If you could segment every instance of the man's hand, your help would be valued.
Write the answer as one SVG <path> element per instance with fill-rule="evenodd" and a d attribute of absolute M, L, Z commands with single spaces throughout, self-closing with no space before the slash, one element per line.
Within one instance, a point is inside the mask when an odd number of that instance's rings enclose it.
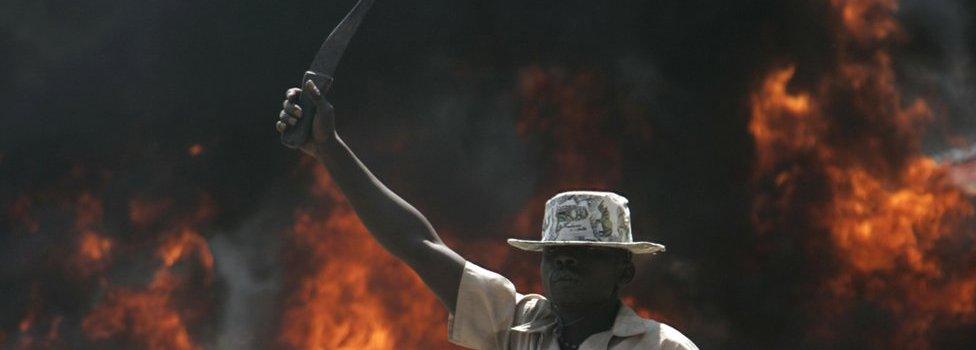
<path fill-rule="evenodd" d="M 316 113 L 314 117 L 311 137 L 299 148 L 307 154 L 316 157 L 321 155 L 319 146 L 332 138 L 336 137 L 334 107 L 323 96 L 323 94 L 312 81 L 308 80 L 305 84 L 304 91 L 315 104 Z M 299 88 L 292 88 L 286 91 L 286 98 L 283 102 L 283 108 L 279 114 L 279 119 L 275 126 L 278 133 L 283 133 L 287 128 L 292 127 L 303 117 L 301 107 L 297 104 L 303 90 Z"/>

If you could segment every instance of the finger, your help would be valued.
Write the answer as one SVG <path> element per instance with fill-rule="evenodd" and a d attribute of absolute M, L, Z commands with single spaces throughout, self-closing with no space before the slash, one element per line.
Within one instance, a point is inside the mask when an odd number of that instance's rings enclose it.
<path fill-rule="evenodd" d="M 291 88 L 286 91 L 286 99 L 293 102 L 297 102 L 302 90 L 298 88 Z"/>
<path fill-rule="evenodd" d="M 299 119 L 294 116 L 289 114 L 282 110 L 279 114 L 279 121 L 283 121 L 287 123 L 288 127 L 296 124 L 298 120 Z"/>
<path fill-rule="evenodd" d="M 280 120 L 275 124 L 275 128 L 279 133 L 283 133 L 287 128 L 287 124 L 284 122 Z"/>
<path fill-rule="evenodd" d="M 309 94 L 309 96 L 319 110 L 322 110 L 327 104 L 324 98 L 319 89 L 311 79 L 308 79 L 305 84 L 305 89 Z"/>
<path fill-rule="evenodd" d="M 283 103 L 283 110 L 289 114 L 295 117 L 300 118 L 302 117 L 302 110 L 300 106 L 287 100 Z"/>
<path fill-rule="evenodd" d="M 284 110 L 283 110 L 279 112 L 278 120 L 283 120 L 290 117 L 290 115 Z"/>

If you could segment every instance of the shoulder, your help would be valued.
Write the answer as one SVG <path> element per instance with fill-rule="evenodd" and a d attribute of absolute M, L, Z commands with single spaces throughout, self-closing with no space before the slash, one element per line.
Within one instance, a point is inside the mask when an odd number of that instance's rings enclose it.
<path fill-rule="evenodd" d="M 679 331 L 669 325 L 653 320 L 648 320 L 649 325 L 652 329 L 656 329 L 660 338 L 660 348 L 663 350 L 698 350 L 698 348 L 692 341 Z"/>

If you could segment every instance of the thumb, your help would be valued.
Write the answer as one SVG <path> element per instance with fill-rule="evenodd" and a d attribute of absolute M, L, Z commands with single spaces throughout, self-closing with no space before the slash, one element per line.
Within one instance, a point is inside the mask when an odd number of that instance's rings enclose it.
<path fill-rule="evenodd" d="M 324 98 L 321 91 L 317 85 L 310 79 L 305 82 L 304 91 L 308 93 L 310 98 L 316 106 L 317 110 L 322 110 L 327 107 L 327 103 Z"/>

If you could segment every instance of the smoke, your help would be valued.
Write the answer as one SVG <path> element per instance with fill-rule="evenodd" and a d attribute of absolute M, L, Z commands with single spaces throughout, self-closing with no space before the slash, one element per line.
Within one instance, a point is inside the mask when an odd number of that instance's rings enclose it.
<path fill-rule="evenodd" d="M 535 256 L 503 253 L 505 237 L 535 235 L 538 224 L 530 217 L 524 232 L 507 232 L 529 203 L 573 179 L 590 185 L 614 177 L 614 190 L 629 196 L 638 238 L 666 243 L 668 254 L 638 262 L 640 274 L 629 289 L 635 303 L 681 329 L 705 349 L 795 346 L 796 321 L 811 312 L 795 307 L 807 262 L 796 259 L 797 241 L 775 241 L 760 263 L 778 267 L 757 272 L 755 231 L 750 221 L 753 140 L 748 131 L 749 97 L 769 69 L 792 61 L 798 67 L 790 89 L 810 89 L 835 62 L 827 1 L 571 1 L 554 4 L 533 1 L 461 2 L 376 2 L 340 66 L 332 99 L 337 108 L 342 136 L 383 181 L 426 213 L 449 241 L 478 242 L 462 249 L 474 261 L 513 272 L 536 263 Z M 69 345 L 96 346 L 82 334 L 81 322 L 105 292 L 97 282 L 68 279 L 62 257 L 76 250 L 81 230 L 74 227 L 79 200 L 87 192 L 102 203 L 103 220 L 88 228 L 115 242 L 103 272 L 114 285 L 147 286 L 159 264 L 153 253 L 162 228 L 190 213 L 203 193 L 214 200 L 216 213 L 197 225 L 214 256 L 214 281 L 200 293 L 213 295 L 212 313 L 191 336 L 207 348 L 264 348 L 276 344 L 283 288 L 281 235 L 309 202 L 307 168 L 298 166 L 301 156 L 279 146 L 272 125 L 285 89 L 294 86 L 322 38 L 354 1 L 223 2 L 11 2 L 0 14 L 0 45 L 9 51 L 0 57 L 0 211 L 0 312 L 0 347 L 13 347 L 26 335 L 38 340 L 47 328 L 18 331 L 35 297 L 49 327 L 60 314 L 62 338 Z M 904 28 L 903 46 L 894 51 L 898 80 L 906 95 L 923 97 L 934 105 L 936 119 L 923 146 L 930 153 L 976 139 L 976 87 L 973 0 L 905 1 L 897 12 Z M 617 145 L 618 174 L 604 174 L 588 169 L 553 169 L 552 134 L 518 133 L 518 120 L 530 101 L 520 95 L 525 75 L 539 73 L 562 84 L 578 74 L 593 77 L 593 85 L 575 89 L 592 92 L 605 119 L 594 132 Z M 129 206 L 136 199 L 154 203 L 169 199 L 170 207 L 147 228 L 132 224 Z M 589 166 L 607 164 L 599 148 L 578 151 Z M 511 276 L 529 288 L 533 275 Z M 195 144 L 203 151 L 194 157 L 187 150 Z"/>
<path fill-rule="evenodd" d="M 950 147 L 959 147 L 976 142 L 976 69 L 976 45 L 976 35 L 973 16 L 976 11 L 972 2 L 953 0 L 931 1 L 902 1 L 899 17 L 906 29 L 908 44 L 899 61 L 900 73 L 903 77 L 902 85 L 906 91 L 934 101 L 939 112 L 939 118 L 926 139 L 925 149 L 929 152 L 939 152 Z"/>
<path fill-rule="evenodd" d="M 280 241 L 276 236 L 290 217 L 283 208 L 288 202 L 272 195 L 268 200 L 262 201 L 266 205 L 264 209 L 243 221 L 237 231 L 216 234 L 208 241 L 214 254 L 217 275 L 224 281 L 215 349 L 257 349 L 266 348 L 271 344 L 270 339 L 274 339 L 273 322 L 276 317 L 277 298 L 281 284 L 278 268 L 278 256 L 275 252 L 279 251 Z"/>

